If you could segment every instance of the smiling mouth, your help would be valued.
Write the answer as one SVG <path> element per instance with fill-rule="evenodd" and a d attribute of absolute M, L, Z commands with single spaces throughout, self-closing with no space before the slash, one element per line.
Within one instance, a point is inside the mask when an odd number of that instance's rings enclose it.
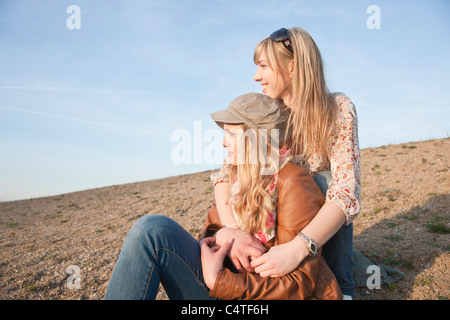
<path fill-rule="evenodd" d="M 268 86 L 268 84 L 261 84 L 262 88 L 263 93 L 264 92 Z"/>

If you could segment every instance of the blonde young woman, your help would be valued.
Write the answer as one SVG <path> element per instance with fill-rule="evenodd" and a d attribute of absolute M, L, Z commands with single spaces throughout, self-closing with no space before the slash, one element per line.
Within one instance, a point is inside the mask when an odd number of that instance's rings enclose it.
<path fill-rule="evenodd" d="M 249 272 L 236 272 L 232 265 L 227 264 L 226 255 L 234 243 L 231 238 L 220 246 L 215 245 L 215 236 L 223 225 L 213 205 L 208 214 L 198 241 L 172 219 L 158 215 L 151 215 L 140 218 L 132 227 L 125 240 L 107 290 L 105 299 L 155 299 L 161 282 L 170 299 L 342 299 L 342 294 L 334 275 L 328 267 L 319 249 L 315 255 L 309 257 L 285 276 L 272 278 Z M 290 241 L 311 221 L 324 203 L 324 196 L 311 175 L 303 168 L 292 163 L 293 158 L 286 146 L 291 139 L 286 125 L 290 114 L 281 103 L 263 94 L 251 93 L 235 98 L 228 108 L 212 114 L 212 118 L 226 131 L 222 145 L 227 148 L 230 167 L 229 178 L 232 184 L 227 196 L 232 207 L 237 226 L 255 238 L 264 249 L 274 248 Z"/>
<path fill-rule="evenodd" d="M 294 270 L 306 257 L 315 254 L 315 250 L 323 247 L 323 254 L 329 266 L 336 276 L 345 298 L 350 299 L 354 296 L 354 285 L 352 275 L 352 253 L 353 231 L 352 223 L 360 211 L 360 159 L 357 129 L 357 117 L 355 107 L 349 98 L 341 93 L 332 94 L 328 90 L 325 79 L 322 58 L 315 42 L 307 32 L 300 28 L 286 29 L 282 28 L 260 42 L 255 50 L 254 59 L 257 69 L 254 80 L 261 83 L 263 93 L 273 98 L 282 100 L 291 112 L 289 126 L 292 131 L 292 152 L 295 156 L 295 162 L 309 171 L 326 194 L 326 201 L 315 218 L 301 231 L 312 245 L 307 246 L 300 236 L 285 244 L 266 251 L 255 238 L 237 227 L 235 219 L 227 200 L 229 166 L 225 164 L 220 172 L 211 177 L 215 185 L 216 203 L 220 219 L 225 227 L 217 235 L 217 243 L 220 245 L 230 238 L 234 239 L 233 247 L 228 254 L 235 267 L 241 272 L 245 270 L 257 273 L 264 277 L 280 277 Z"/>

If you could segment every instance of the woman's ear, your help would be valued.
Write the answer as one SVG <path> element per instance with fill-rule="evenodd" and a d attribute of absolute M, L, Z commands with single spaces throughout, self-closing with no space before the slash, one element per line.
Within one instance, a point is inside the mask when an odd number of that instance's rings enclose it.
<path fill-rule="evenodd" d="M 289 72 L 291 78 L 294 71 L 295 63 L 295 62 L 296 61 L 292 60 L 291 61 L 289 64 Z"/>

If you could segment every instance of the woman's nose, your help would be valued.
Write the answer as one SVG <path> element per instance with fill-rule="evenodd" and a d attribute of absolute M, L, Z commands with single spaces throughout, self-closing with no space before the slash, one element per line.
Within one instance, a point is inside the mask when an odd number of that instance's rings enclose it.
<path fill-rule="evenodd" d="M 261 78 L 260 73 L 258 68 L 256 71 L 253 80 L 259 82 L 257 81 L 261 81 Z"/>

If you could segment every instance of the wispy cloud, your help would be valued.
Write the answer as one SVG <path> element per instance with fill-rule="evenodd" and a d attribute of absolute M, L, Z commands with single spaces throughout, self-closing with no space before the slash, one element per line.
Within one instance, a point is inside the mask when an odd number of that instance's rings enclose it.
<path fill-rule="evenodd" d="M 63 115 L 49 113 L 37 111 L 21 108 L 5 106 L 0 106 L 0 109 L 18 112 L 26 113 L 35 115 L 65 120 L 74 122 L 78 122 L 90 125 L 109 127 L 114 128 L 142 133 L 144 134 L 155 135 L 155 132 L 147 130 L 142 130 L 142 129 L 125 126 L 113 123 L 104 122 L 78 118 L 65 116 Z"/>
<path fill-rule="evenodd" d="M 45 92 L 86 92 L 107 94 L 108 93 L 148 93 L 171 96 L 173 95 L 180 96 L 203 97 L 208 97 L 215 96 L 215 93 L 211 92 L 205 92 L 199 93 L 183 91 L 172 90 L 132 89 L 124 89 L 102 88 L 90 88 L 68 87 L 39 86 L 0 86 L 0 91 L 7 91 L 9 90 L 13 91 L 18 90 L 26 91 Z"/>
<path fill-rule="evenodd" d="M 67 89 L 68 88 L 57 87 L 53 87 L 35 86 L 0 86 L 0 90 L 18 90 L 37 91 L 53 91 L 51 92 L 60 91 L 66 91 Z"/>

